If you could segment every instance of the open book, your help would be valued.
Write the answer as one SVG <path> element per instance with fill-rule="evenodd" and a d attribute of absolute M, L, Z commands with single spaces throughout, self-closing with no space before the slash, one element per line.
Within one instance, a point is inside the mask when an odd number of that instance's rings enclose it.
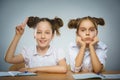
<path fill-rule="evenodd" d="M 120 79 L 120 74 L 102 74 L 88 73 L 85 73 L 81 74 L 73 74 L 73 77 L 75 80 L 80 79 L 93 79 L 91 78 L 99 79 L 97 78 L 102 79 Z"/>
<path fill-rule="evenodd" d="M 0 72 L 0 77 L 5 76 L 34 76 L 38 74 L 30 72 L 25 72 L 13 71 L 10 71 L 6 72 Z"/>

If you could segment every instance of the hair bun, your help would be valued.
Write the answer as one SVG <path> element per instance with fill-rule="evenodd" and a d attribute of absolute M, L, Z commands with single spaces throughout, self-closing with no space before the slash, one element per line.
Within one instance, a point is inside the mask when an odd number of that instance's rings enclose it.
<path fill-rule="evenodd" d="M 103 18 L 97 18 L 93 17 L 93 18 L 98 25 L 103 25 L 101 26 L 105 25 L 105 22 Z"/>
<path fill-rule="evenodd" d="M 30 16 L 27 23 L 28 27 L 33 28 L 35 28 L 37 23 L 38 23 L 40 19 L 38 18 L 40 17 L 36 17 Z"/>
<path fill-rule="evenodd" d="M 61 18 L 55 17 L 54 20 L 56 22 L 54 22 L 57 26 L 59 28 L 63 26 L 63 22 Z"/>
<path fill-rule="evenodd" d="M 98 24 L 101 25 L 105 25 L 105 22 L 103 18 L 99 18 Z"/>
<path fill-rule="evenodd" d="M 78 19 L 71 19 L 68 24 L 68 28 L 73 29 L 73 28 L 76 29 L 78 25 L 78 23 L 80 20 L 80 18 L 76 18 Z"/>

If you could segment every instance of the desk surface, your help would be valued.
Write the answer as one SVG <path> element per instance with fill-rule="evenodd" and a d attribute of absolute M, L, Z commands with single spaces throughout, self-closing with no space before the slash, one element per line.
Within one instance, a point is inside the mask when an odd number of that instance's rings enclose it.
<path fill-rule="evenodd" d="M 37 73 L 37 76 L 23 76 L 9 77 L 0 77 L 0 80 L 74 80 L 74 78 L 72 76 L 73 73 L 70 71 L 69 71 L 65 74 L 57 74 L 53 73 L 55 74 L 51 73 Z M 107 73 L 111 74 L 114 73 L 115 74 L 120 73 L 120 71 L 108 71 L 106 72 L 102 72 L 105 74 L 109 74 Z"/>

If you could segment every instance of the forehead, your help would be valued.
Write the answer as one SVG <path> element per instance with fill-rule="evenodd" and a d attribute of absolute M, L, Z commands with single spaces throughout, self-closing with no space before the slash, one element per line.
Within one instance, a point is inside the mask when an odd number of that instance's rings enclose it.
<path fill-rule="evenodd" d="M 38 23 L 36 27 L 37 30 L 51 30 L 52 29 L 52 25 L 47 21 L 42 21 Z"/>
<path fill-rule="evenodd" d="M 82 21 L 81 22 L 79 26 L 80 27 L 88 28 L 93 27 L 95 28 L 95 26 L 92 21 L 91 21 L 87 19 Z"/>

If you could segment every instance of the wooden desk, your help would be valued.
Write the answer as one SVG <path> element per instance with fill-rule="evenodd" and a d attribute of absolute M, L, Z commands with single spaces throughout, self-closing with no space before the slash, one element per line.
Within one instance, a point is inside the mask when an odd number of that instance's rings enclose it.
<path fill-rule="evenodd" d="M 23 76 L 9 77 L 0 77 L 0 80 L 74 80 L 74 77 L 73 79 L 72 74 L 75 74 L 70 71 L 69 71 L 65 74 L 60 74 L 46 73 L 37 73 L 37 76 Z M 106 74 L 110 74 L 114 73 L 115 74 L 120 73 L 120 71 L 109 71 L 105 72 L 102 73 Z M 80 74 L 82 74 L 81 72 Z"/>
<path fill-rule="evenodd" d="M 69 70 L 66 74 L 62 74 L 48 73 L 37 73 L 37 76 L 23 76 L 9 77 L 0 77 L 0 80 L 74 80 L 72 76 L 72 74 Z"/>

